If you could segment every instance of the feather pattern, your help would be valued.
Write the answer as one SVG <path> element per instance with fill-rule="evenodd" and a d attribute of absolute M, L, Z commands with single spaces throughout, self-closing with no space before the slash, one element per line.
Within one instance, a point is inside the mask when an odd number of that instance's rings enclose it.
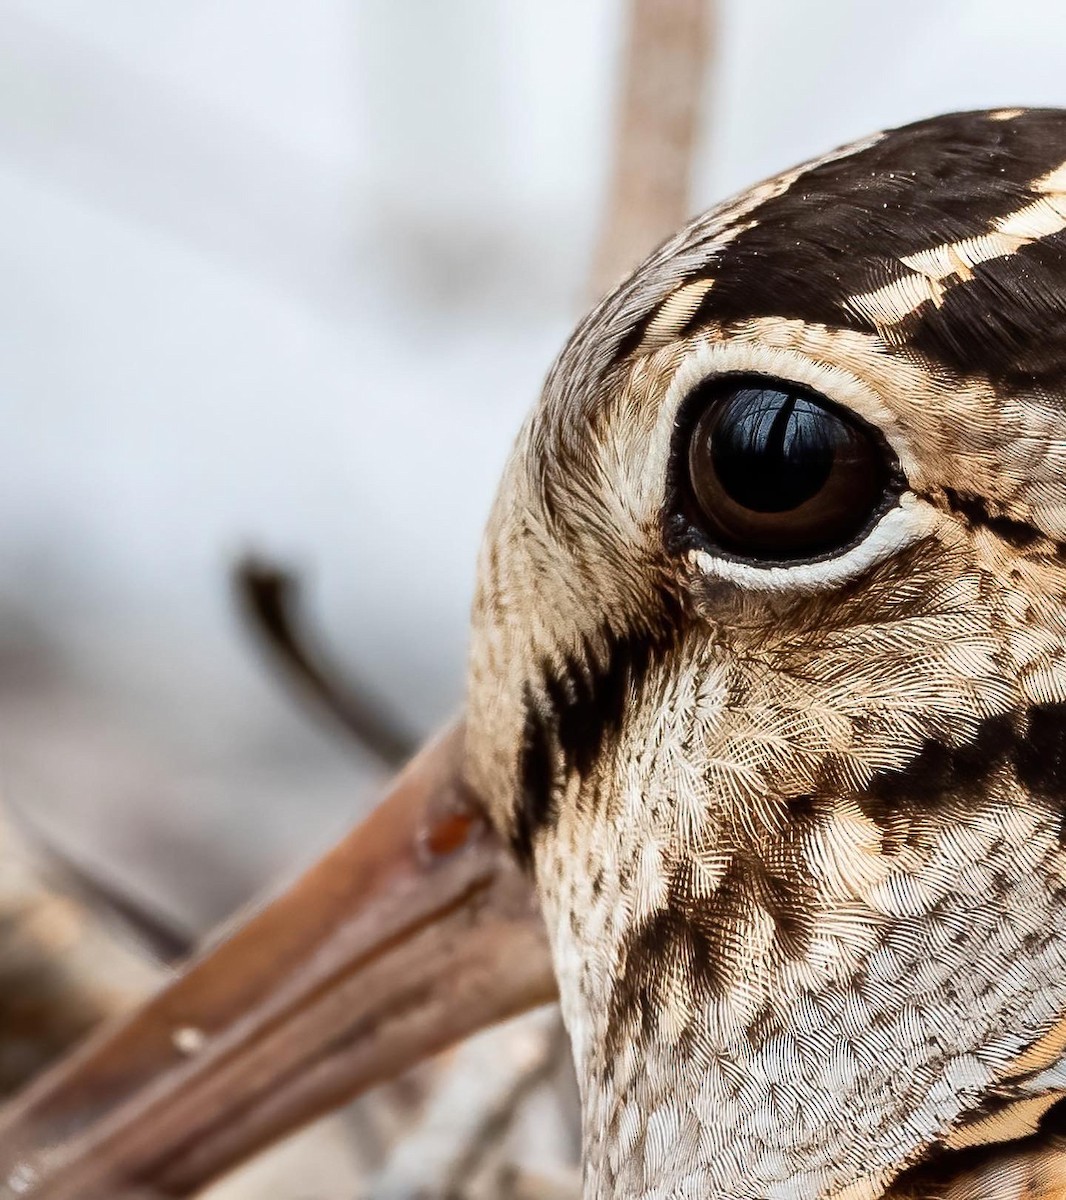
<path fill-rule="evenodd" d="M 550 931 L 566 1019 L 583 1088 L 586 1198 L 778 1200 L 933 1196 L 975 1200 L 1062 1195 L 1066 1180 L 1059 1105 L 1066 1083 L 1066 111 L 1004 110 L 943 117 L 873 137 L 762 184 L 682 229 L 583 321 L 557 363 L 508 465 L 484 545 L 470 665 L 467 737 L 471 779 L 535 874 Z M 855 543 L 802 563 L 756 565 L 688 538 L 678 490 L 683 404 L 700 380 L 737 371 L 776 376 L 817 391 L 879 431 L 900 466 L 901 495 Z"/>

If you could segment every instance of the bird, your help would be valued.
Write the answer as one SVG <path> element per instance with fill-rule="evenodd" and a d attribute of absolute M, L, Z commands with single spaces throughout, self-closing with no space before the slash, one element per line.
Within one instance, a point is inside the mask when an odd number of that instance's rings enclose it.
<path fill-rule="evenodd" d="M 148 1063 L 102 1135 L 59 1157 L 88 1189 L 101 1160 L 124 1162 L 124 1183 L 158 1176 L 143 1130 L 163 1130 L 167 1171 L 201 1111 L 188 1097 L 226 1094 L 212 1121 L 236 1112 L 243 1149 L 260 1104 L 263 1129 L 280 1132 L 277 1087 L 338 1064 L 318 1102 L 424 1052 L 434 1038 L 408 1017 L 416 1008 L 449 1035 L 545 995 L 535 938 L 509 958 L 463 959 L 457 913 L 504 911 L 507 937 L 541 919 L 582 1094 L 584 1200 L 1040 1200 L 1066 1194 L 1066 110 L 1019 108 L 949 114 L 878 133 L 773 177 L 689 222 L 580 322 L 550 373 L 506 465 L 478 564 L 462 721 L 408 770 L 387 810 L 229 941 L 208 952 L 164 998 L 43 1085 L 0 1124 L 0 1160 L 44 1144 L 93 1076 L 122 1054 Z M 204 1028 L 202 1076 L 166 1059 L 159 1029 L 189 1011 Z M 146 1119 L 136 1097 L 163 1095 L 168 1078 L 183 1105 Z M 392 1038 L 386 1058 L 356 1063 L 350 1038 Z M 122 1159 L 114 1129 L 144 1121 L 138 1148 Z M 52 1200 L 80 1194 L 70 1185 L 26 1191 Z M 274 1071 L 267 1101 L 263 1074 L 232 1066 L 253 1061 Z M 223 976 L 236 982 L 224 1017 L 217 999 Z M 519 911 L 522 886 L 535 894 L 538 916 Z M 365 886 L 346 885 L 356 865 L 371 874 Z"/>
<path fill-rule="evenodd" d="M 869 138 L 771 180 L 694 222 L 662 247 L 575 331 L 519 440 L 489 525 L 475 606 L 467 722 L 468 777 L 537 879 L 584 1100 L 585 1196 L 873 1200 L 901 1174 L 970 1148 L 1034 1134 L 1066 1091 L 1066 113 L 1002 110 L 942 117 Z"/>

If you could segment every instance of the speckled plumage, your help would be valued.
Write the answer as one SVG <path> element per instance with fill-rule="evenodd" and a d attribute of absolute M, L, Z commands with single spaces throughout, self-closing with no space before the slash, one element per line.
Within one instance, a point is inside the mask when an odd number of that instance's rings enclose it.
<path fill-rule="evenodd" d="M 765 183 L 694 222 L 664 246 L 578 327 L 518 440 L 487 532 L 475 609 L 467 729 L 470 783 L 499 801 L 493 816 L 536 872 L 583 1093 L 586 1197 L 800 1200 L 880 1197 L 900 1174 L 907 1195 L 932 1196 L 933 1173 L 969 1169 L 964 1147 L 1023 1138 L 1066 1091 L 1066 112 L 1016 111 L 944 117 L 872 138 Z M 769 565 L 707 550 L 686 536 L 677 518 L 678 415 L 696 382 L 718 372 L 759 372 L 818 390 L 882 432 L 906 480 L 898 501 L 855 544 L 811 562 Z M 997 1186 L 958 1193 L 998 1200 L 1023 1194 L 1005 1173 Z"/>

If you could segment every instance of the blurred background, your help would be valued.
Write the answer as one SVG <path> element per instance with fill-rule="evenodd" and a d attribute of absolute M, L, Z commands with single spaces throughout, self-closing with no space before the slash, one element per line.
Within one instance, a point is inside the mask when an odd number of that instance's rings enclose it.
<path fill-rule="evenodd" d="M 230 568 L 248 550 L 272 556 L 298 570 L 316 627 L 347 672 L 390 706 L 414 734 L 432 729 L 460 700 L 466 621 L 479 534 L 508 446 L 554 355 L 583 306 L 607 179 L 626 7 L 622 0 L 90 0 L 0 0 L 0 794 L 9 811 L 193 938 L 263 886 L 306 863 L 371 804 L 384 768 L 288 697 L 256 651 L 233 602 Z M 1066 104 L 1066 10 L 1055 0 L 899 0 L 874 6 L 842 0 L 718 0 L 694 171 L 693 209 L 703 208 L 759 178 L 874 129 L 953 108 Z"/>

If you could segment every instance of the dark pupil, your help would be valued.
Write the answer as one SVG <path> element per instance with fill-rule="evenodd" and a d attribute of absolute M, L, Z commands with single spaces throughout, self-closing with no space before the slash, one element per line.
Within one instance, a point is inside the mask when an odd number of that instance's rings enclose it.
<path fill-rule="evenodd" d="M 739 389 L 717 423 L 711 438 L 711 451 L 714 468 L 724 490 L 736 503 L 756 512 L 788 512 L 817 494 L 829 479 L 838 445 L 825 411 L 803 396 L 766 389 Z"/>
<path fill-rule="evenodd" d="M 716 545 L 748 557 L 791 561 L 840 549 L 870 524 L 889 496 L 895 461 L 876 432 L 821 395 L 785 381 L 752 377 L 709 378 L 688 400 L 698 413 L 687 450 L 690 494 L 696 510 L 689 517 Z"/>

